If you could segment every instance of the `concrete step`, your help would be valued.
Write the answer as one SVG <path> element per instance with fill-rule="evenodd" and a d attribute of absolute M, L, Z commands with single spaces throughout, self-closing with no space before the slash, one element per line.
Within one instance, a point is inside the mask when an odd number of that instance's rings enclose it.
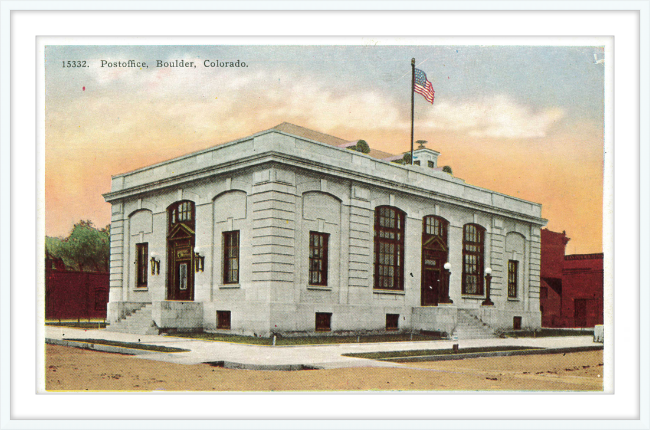
<path fill-rule="evenodd" d="M 159 330 L 153 321 L 152 314 L 151 304 L 145 304 L 144 306 L 136 310 L 129 315 L 113 324 L 107 326 L 107 331 L 138 334 L 159 334 Z"/>
<path fill-rule="evenodd" d="M 496 335 L 490 326 L 486 324 L 470 311 L 469 310 L 459 309 L 458 314 L 457 324 L 452 333 L 452 338 L 463 339 L 481 339 L 496 338 Z"/>

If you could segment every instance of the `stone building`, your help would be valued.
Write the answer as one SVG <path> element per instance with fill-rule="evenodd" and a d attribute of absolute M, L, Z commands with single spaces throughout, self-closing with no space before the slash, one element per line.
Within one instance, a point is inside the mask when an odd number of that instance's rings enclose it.
<path fill-rule="evenodd" d="M 485 323 L 492 329 L 539 328 L 540 247 L 541 205 L 470 185 L 437 167 L 438 152 L 423 147 L 415 151 L 414 158 L 427 161 L 420 166 L 391 163 L 391 154 L 373 150 L 367 154 L 346 149 L 356 143 L 285 123 L 273 128 L 231 142 L 113 177 L 111 191 L 103 196 L 112 206 L 110 291 L 108 318 L 113 330 L 148 332 L 183 330 L 204 330 L 257 336 L 402 331 L 437 331 L 451 334 L 469 320 Z"/>

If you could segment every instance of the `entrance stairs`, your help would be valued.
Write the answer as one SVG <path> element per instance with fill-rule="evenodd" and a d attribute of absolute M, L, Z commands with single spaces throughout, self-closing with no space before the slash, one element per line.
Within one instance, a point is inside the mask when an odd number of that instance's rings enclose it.
<path fill-rule="evenodd" d="M 470 309 L 458 309 L 458 317 L 457 324 L 452 333 L 452 339 L 481 339 L 498 338 L 491 327 L 478 318 L 478 316 L 474 315 Z"/>
<path fill-rule="evenodd" d="M 107 326 L 106 330 L 116 332 L 149 335 L 158 335 L 160 331 L 153 320 L 152 313 L 152 303 L 146 303 L 141 307 L 133 311 L 132 312 L 116 322 Z"/>

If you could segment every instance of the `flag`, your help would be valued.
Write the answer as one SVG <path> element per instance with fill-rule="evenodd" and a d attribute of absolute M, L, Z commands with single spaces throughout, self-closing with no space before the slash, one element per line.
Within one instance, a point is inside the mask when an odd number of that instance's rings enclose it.
<path fill-rule="evenodd" d="M 433 105 L 434 99 L 434 95 L 435 93 L 432 84 L 428 80 L 425 73 L 419 69 L 415 69 L 415 74 L 414 91 L 422 95 L 429 102 Z"/>

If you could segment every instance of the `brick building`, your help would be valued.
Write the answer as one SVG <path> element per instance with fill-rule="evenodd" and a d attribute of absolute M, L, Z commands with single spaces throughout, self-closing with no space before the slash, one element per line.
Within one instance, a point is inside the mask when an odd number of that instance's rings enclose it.
<path fill-rule="evenodd" d="M 603 253 L 565 255 L 565 247 L 569 240 L 564 232 L 558 233 L 542 228 L 541 233 L 541 258 L 540 309 L 542 313 L 542 327 L 592 327 L 603 322 Z"/>

